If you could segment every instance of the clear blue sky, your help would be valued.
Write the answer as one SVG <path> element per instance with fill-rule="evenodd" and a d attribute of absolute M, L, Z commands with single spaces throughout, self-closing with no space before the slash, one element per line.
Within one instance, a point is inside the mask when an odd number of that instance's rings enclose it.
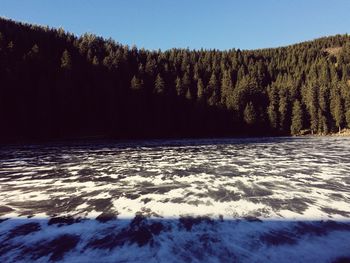
<path fill-rule="evenodd" d="M 9 0 L 0 0 L 0 16 L 16 20 L 55 27 L 62 27 L 66 30 L 79 35 L 85 32 L 94 33 L 107 38 L 111 37 L 121 43 L 149 49 L 165 49 L 176 47 L 195 49 L 206 48 L 227 49 L 231 48 L 250 49 L 281 46 L 324 36 L 350 32 L 350 0 L 137 0 Z"/>

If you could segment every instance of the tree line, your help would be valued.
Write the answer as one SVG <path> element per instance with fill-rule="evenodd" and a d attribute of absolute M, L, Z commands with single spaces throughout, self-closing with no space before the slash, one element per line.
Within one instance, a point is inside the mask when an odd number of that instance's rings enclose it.
<path fill-rule="evenodd" d="M 79 138 L 83 137 L 138 138 L 225 136 L 248 135 L 297 135 L 303 133 L 326 134 L 350 126 L 350 37 L 346 35 L 336 35 L 285 47 L 256 50 L 231 49 L 226 51 L 177 49 L 151 51 L 125 45 L 91 34 L 85 34 L 78 37 L 64 30 L 21 23 L 0 18 L 0 100 L 1 140 Z"/>

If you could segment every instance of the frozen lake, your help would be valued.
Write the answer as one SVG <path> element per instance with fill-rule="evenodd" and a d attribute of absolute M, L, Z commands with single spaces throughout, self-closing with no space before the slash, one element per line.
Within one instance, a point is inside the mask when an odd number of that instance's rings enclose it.
<path fill-rule="evenodd" d="M 74 262 L 346 262 L 350 261 L 350 138 L 326 137 L 287 138 L 279 138 L 147 141 L 80 144 L 33 145 L 0 148 L 0 262 L 45 262 L 49 261 Z"/>

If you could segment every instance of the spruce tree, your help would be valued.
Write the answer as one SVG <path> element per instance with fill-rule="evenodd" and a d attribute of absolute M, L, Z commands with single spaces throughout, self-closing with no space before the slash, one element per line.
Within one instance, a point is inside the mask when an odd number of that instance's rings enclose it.
<path fill-rule="evenodd" d="M 296 100 L 293 105 L 292 117 L 291 132 L 292 135 L 299 135 L 302 128 L 303 122 L 303 114 L 301 104 L 299 100 Z"/>
<path fill-rule="evenodd" d="M 197 97 L 198 101 L 200 101 L 204 99 L 204 86 L 203 82 L 201 78 L 199 78 L 197 82 Z"/>
<path fill-rule="evenodd" d="M 155 81 L 154 88 L 154 93 L 159 94 L 164 94 L 165 92 L 165 83 L 163 79 L 160 74 L 158 74 Z"/>
<path fill-rule="evenodd" d="M 257 120 L 257 115 L 254 106 L 252 102 L 248 102 L 244 110 L 244 119 L 245 123 L 251 126 L 255 124 Z"/>
<path fill-rule="evenodd" d="M 213 105 L 217 105 L 217 104 L 219 101 L 219 87 L 217 79 L 215 72 L 213 72 L 210 78 L 209 82 L 207 86 L 207 90 L 210 95 L 208 100 L 208 104 L 212 106 Z"/>
<path fill-rule="evenodd" d="M 137 76 L 133 76 L 133 78 L 131 80 L 130 85 L 130 89 L 136 91 L 138 91 L 143 89 L 143 81 L 138 78 Z"/>
<path fill-rule="evenodd" d="M 225 72 L 224 70 L 223 77 L 221 83 L 221 104 L 227 108 L 229 109 L 233 108 L 232 103 L 233 105 L 233 85 L 231 76 L 230 72 L 226 70 Z"/>
<path fill-rule="evenodd" d="M 339 134 L 344 123 L 345 116 L 344 115 L 344 110 L 342 101 L 339 95 L 335 99 L 333 113 L 336 124 L 336 125 L 338 128 Z"/>
<path fill-rule="evenodd" d="M 182 79 L 182 87 L 184 94 L 186 94 L 188 90 L 192 89 L 191 88 L 191 81 L 190 76 L 188 72 L 185 72 L 185 73 Z"/>
<path fill-rule="evenodd" d="M 63 69 L 70 70 L 72 67 L 72 61 L 70 53 L 66 50 L 65 50 L 62 55 L 61 60 L 61 68 Z"/>
<path fill-rule="evenodd" d="M 280 118 L 280 122 L 279 124 L 281 131 L 285 132 L 286 130 L 287 117 L 288 118 L 287 114 L 288 108 L 288 104 L 287 97 L 283 94 L 282 94 L 279 100 L 279 107 L 278 109 Z"/>
<path fill-rule="evenodd" d="M 97 56 L 95 55 L 92 60 L 92 65 L 97 66 L 99 65 L 99 60 Z"/>
<path fill-rule="evenodd" d="M 318 105 L 317 100 L 318 102 L 317 96 L 318 98 L 317 90 L 316 86 L 312 85 L 306 88 L 308 89 L 306 96 L 306 103 L 308 111 L 310 118 L 310 126 L 311 132 L 312 134 L 318 131 Z"/>
<path fill-rule="evenodd" d="M 191 100 L 192 98 L 192 96 L 189 88 L 188 87 L 185 97 L 186 99 Z"/>
<path fill-rule="evenodd" d="M 175 86 L 176 92 L 178 96 L 184 96 L 185 92 L 181 79 L 178 76 L 175 81 Z"/>
<path fill-rule="evenodd" d="M 350 109 L 348 109 L 345 114 L 346 121 L 348 129 L 349 127 L 350 129 Z"/>
<path fill-rule="evenodd" d="M 270 87 L 268 87 L 269 100 L 270 102 L 267 111 L 270 124 L 270 127 L 274 130 L 275 130 L 279 127 L 278 118 L 278 107 L 279 103 L 277 90 L 274 85 Z"/>

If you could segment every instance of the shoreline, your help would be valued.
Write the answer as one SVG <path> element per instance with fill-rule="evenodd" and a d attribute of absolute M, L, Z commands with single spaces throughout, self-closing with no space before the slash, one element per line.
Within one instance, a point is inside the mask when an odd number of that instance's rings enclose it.
<path fill-rule="evenodd" d="M 35 145 L 56 144 L 68 144 L 83 143 L 106 142 L 110 141 L 127 142 L 133 142 L 137 141 L 142 142 L 147 141 L 170 140 L 202 140 L 225 139 L 237 139 L 278 138 L 289 137 L 293 138 L 312 137 L 350 137 L 350 128 L 346 128 L 341 130 L 341 132 L 334 132 L 326 134 L 321 134 L 317 133 L 313 134 L 309 133 L 309 131 L 303 131 L 298 135 L 285 134 L 285 135 L 280 134 L 262 135 L 250 135 L 216 136 L 200 136 L 196 137 L 190 136 L 185 136 L 173 137 L 175 136 L 163 137 L 121 137 L 118 138 L 106 136 L 87 136 L 71 138 L 48 139 L 40 140 L 24 140 L 12 140 L 0 142 L 0 147 L 11 146 Z"/>
<path fill-rule="evenodd" d="M 340 131 L 340 133 L 338 132 L 333 132 L 325 134 L 317 134 L 319 133 L 314 134 L 308 133 L 306 134 L 296 135 L 296 137 L 308 137 L 306 136 L 315 137 L 349 137 L 350 135 L 350 130 L 349 128 L 345 128 Z"/>

